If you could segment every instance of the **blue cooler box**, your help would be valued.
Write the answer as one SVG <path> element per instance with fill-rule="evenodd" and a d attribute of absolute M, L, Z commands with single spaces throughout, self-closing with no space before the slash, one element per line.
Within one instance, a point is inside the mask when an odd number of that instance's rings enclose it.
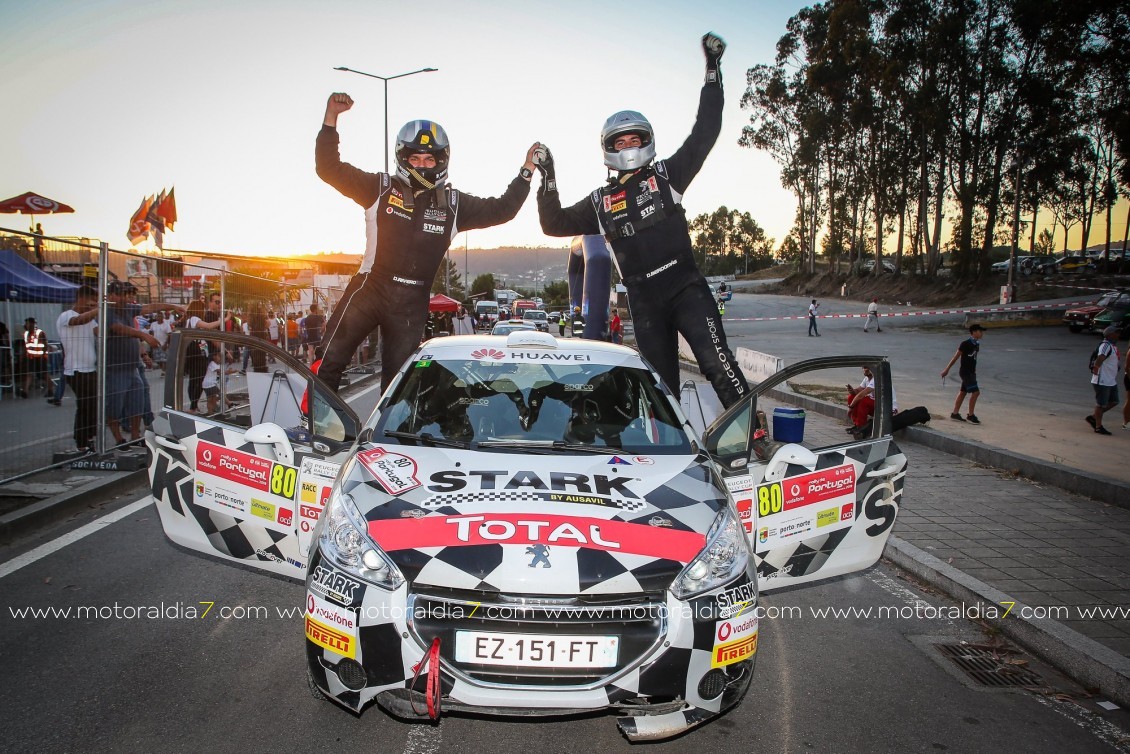
<path fill-rule="evenodd" d="M 783 407 L 776 407 L 773 412 L 773 439 L 778 442 L 799 443 L 803 441 L 805 418 L 805 411 L 799 408 Z"/>

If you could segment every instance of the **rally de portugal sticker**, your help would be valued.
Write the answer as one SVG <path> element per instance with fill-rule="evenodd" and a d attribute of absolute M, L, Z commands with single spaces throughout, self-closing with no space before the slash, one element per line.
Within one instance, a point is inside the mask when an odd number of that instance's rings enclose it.
<path fill-rule="evenodd" d="M 417 477 L 417 465 L 415 460 L 409 457 L 383 449 L 378 447 L 358 453 L 356 458 L 380 483 L 389 494 L 397 495 L 420 486 L 421 483 Z"/>
<path fill-rule="evenodd" d="M 850 527 L 854 520 L 856 488 L 856 473 L 854 465 L 848 463 L 838 466 L 759 485 L 753 503 L 757 510 L 758 521 L 757 552 L 763 552 L 781 543 Z"/>
<path fill-rule="evenodd" d="M 298 479 L 298 469 L 264 458 L 205 441 L 200 441 L 197 445 L 197 469 L 229 482 L 233 482 L 263 492 L 293 500 L 297 491 Z"/>

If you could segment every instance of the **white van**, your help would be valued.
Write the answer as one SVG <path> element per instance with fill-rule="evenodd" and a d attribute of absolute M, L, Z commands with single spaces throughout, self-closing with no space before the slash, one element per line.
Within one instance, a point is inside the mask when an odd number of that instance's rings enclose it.
<path fill-rule="evenodd" d="M 497 302 L 493 301 L 478 301 L 475 307 L 475 315 L 479 329 L 489 331 L 498 320 L 499 314 L 499 306 Z"/>

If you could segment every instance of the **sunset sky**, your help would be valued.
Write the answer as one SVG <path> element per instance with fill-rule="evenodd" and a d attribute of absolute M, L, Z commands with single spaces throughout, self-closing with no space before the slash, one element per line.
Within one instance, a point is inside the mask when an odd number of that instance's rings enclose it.
<path fill-rule="evenodd" d="M 390 133 L 411 118 L 431 118 L 445 127 L 452 141 L 451 185 L 479 196 L 498 195 L 517 172 L 532 141 L 544 141 L 554 152 L 564 202 L 577 201 L 604 180 L 598 134 L 603 120 L 617 109 L 639 109 L 653 122 L 660 157 L 671 154 L 689 133 L 703 76 L 700 36 L 711 29 L 729 42 L 722 64 L 727 97 L 723 135 L 684 200 L 691 216 L 725 205 L 749 212 L 778 240 L 791 227 L 795 200 L 780 187 L 777 167 L 766 155 L 736 146 L 745 117 L 739 106 L 747 67 L 770 60 L 787 19 L 805 3 L 725 0 L 704 4 L 662 0 L 626 7 L 580 0 L 571 3 L 438 0 L 422 4 L 346 0 L 329 4 L 277 0 L 146 2 L 121 0 L 64 0 L 48 3 L 3 3 L 0 14 L 5 40 L 0 56 L 6 114 L 0 120 L 0 199 L 31 190 L 73 206 L 76 213 L 38 218 L 48 235 L 97 237 L 125 250 L 128 221 L 144 195 L 175 185 L 180 222 L 165 242 L 172 248 L 255 254 L 363 251 L 363 210 L 316 178 L 312 151 L 329 93 L 345 90 L 357 104 L 339 120 L 343 158 L 373 173 L 384 168 L 383 82 L 332 69 L 341 65 L 386 76 L 431 66 L 440 70 L 389 82 Z M 515 220 L 504 226 L 471 233 L 470 247 L 562 244 L 541 234 L 533 196 Z M 0 214 L 0 227 L 27 229 L 28 217 Z"/>
<path fill-rule="evenodd" d="M 60 0 L 47 3 L 2 3 L 0 69 L 6 108 L 0 124 L 0 199 L 32 190 L 75 207 L 75 214 L 38 217 L 47 235 L 96 237 L 125 250 L 128 221 L 144 196 L 175 185 L 180 223 L 165 239 L 169 248 L 262 255 L 363 251 L 363 210 L 317 179 L 313 166 L 314 142 L 330 92 L 347 91 L 357 104 L 339 120 L 343 158 L 372 173 L 384 169 L 383 82 L 332 69 L 343 66 L 387 76 L 431 66 L 440 70 L 389 82 L 389 133 L 411 118 L 430 118 L 444 126 L 452 140 L 451 183 L 479 197 L 498 195 L 515 175 L 531 142 L 544 141 L 554 152 L 563 202 L 576 202 L 605 179 L 598 137 L 603 120 L 617 109 L 639 109 L 653 122 L 659 157 L 670 155 L 690 132 L 703 75 L 700 35 L 711 29 L 729 42 L 722 64 L 727 98 L 722 136 L 683 201 L 691 217 L 723 205 L 749 212 L 779 243 L 793 223 L 796 200 L 780 186 L 778 167 L 767 155 L 736 146 L 746 115 L 739 107 L 748 67 L 771 60 L 787 19 L 808 3 L 797 0 L 715 0 L 709 3 L 664 0 L 615 6 L 609 3 L 483 0 L 471 3 L 442 0 L 418 4 L 347 0 L 327 4 L 281 0 L 192 1 Z M 532 196 L 514 222 L 470 234 L 470 247 L 563 245 L 541 234 Z M 27 229 L 28 217 L 0 214 L 0 227 Z M 1121 238 L 1126 204 L 1118 210 L 1115 232 Z"/>

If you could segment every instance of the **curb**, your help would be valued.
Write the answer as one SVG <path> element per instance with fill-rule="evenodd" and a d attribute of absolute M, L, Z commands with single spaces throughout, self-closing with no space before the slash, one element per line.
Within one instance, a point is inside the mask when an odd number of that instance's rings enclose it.
<path fill-rule="evenodd" d="M 906 440 L 990 467 L 1015 473 L 1026 478 L 1118 507 L 1130 509 L 1130 484 L 1097 474 L 1056 465 L 1037 458 L 1004 450 L 975 441 L 956 437 L 922 426 L 911 426 L 899 431 Z M 805 396 L 773 389 L 766 393 L 776 400 L 797 405 L 809 411 L 845 421 L 848 415 L 846 407 Z"/>
<path fill-rule="evenodd" d="M 0 517 L 0 537 L 11 537 L 69 514 L 73 508 L 77 508 L 95 498 L 101 498 L 143 481 L 148 473 L 148 469 L 144 468 L 136 471 L 126 472 L 111 472 L 105 476 L 71 490 L 20 508 Z"/>
<path fill-rule="evenodd" d="M 984 621 L 1051 664 L 1088 689 L 1098 688 L 1108 697 L 1124 707 L 1130 707 L 1130 659 L 1050 618 L 1020 617 L 1024 608 L 1029 607 L 997 589 L 974 578 L 898 537 L 891 536 L 884 552 L 884 558 L 964 603 L 1002 605 L 1010 602 L 1015 603 L 1008 617 L 991 618 L 982 616 Z"/>

